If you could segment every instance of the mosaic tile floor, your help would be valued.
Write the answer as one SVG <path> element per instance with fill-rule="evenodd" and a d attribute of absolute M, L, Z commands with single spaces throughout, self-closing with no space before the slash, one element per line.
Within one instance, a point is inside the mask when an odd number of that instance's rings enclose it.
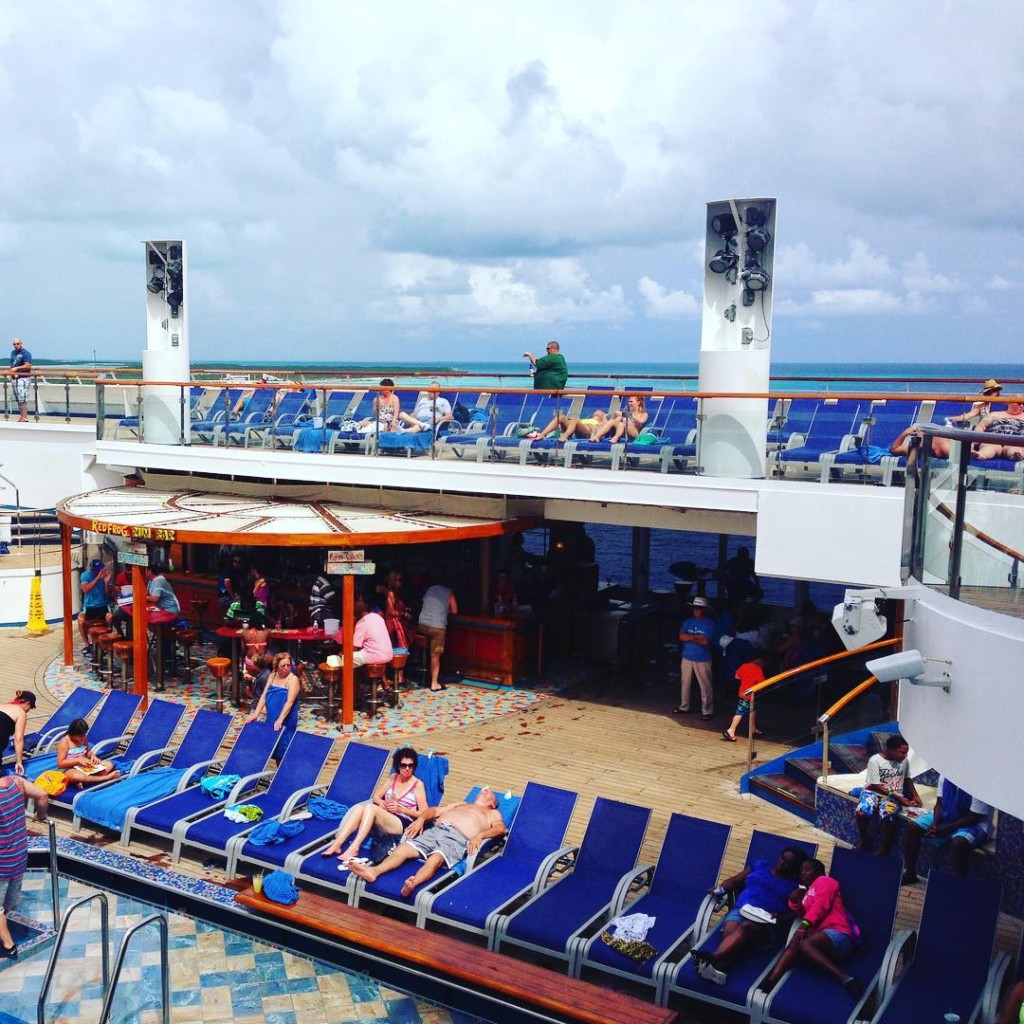
<path fill-rule="evenodd" d="M 447 690 L 437 693 L 418 688 L 401 692 L 400 708 L 383 708 L 373 720 L 361 712 L 355 714 L 356 735 L 361 739 L 390 738 L 468 726 L 502 715 L 520 712 L 548 698 L 561 689 L 562 680 L 554 676 L 528 689 L 449 681 Z M 204 663 L 193 670 L 193 682 L 187 685 L 183 679 L 168 679 L 166 693 L 159 695 L 172 700 L 183 700 L 191 711 L 210 705 L 210 694 L 216 689 L 209 671 Z M 47 689 L 60 700 L 66 697 L 75 686 L 98 686 L 96 678 L 77 659 L 74 666 L 66 668 L 58 657 L 47 668 L 44 680 Z M 314 693 L 300 698 L 300 729 L 323 735 L 340 736 L 336 721 L 328 721 L 324 715 L 323 698 Z M 215 653 L 211 644 L 196 646 L 196 656 L 203 659 Z M 228 738 L 242 726 L 240 715 Z M 158 694 L 154 685 L 150 693 Z"/>
<path fill-rule="evenodd" d="M 169 914 L 172 1020 L 177 1024 L 208 1024 L 231 1021 L 235 1024 L 329 1024 L 352 1021 L 373 1021 L 403 1024 L 475 1024 L 477 1018 L 440 1008 L 361 976 L 347 974 L 330 965 L 300 957 L 263 942 L 179 915 Z M 102 1006 L 99 938 L 100 910 L 95 903 L 72 919 L 46 1007 L 46 1020 L 52 1024 L 78 1024 L 97 1020 Z M 112 1021 L 145 1024 L 160 1021 L 160 978 L 158 933 L 155 928 L 138 933 L 127 958 L 114 1002 Z M 39 952 L 0 967 L 0 999 L 5 1013 L 26 1021 L 36 1019 L 36 1007 L 49 953 Z M 48 921 L 51 917 L 49 880 L 43 872 L 28 873 L 21 910 L 25 917 Z M 152 908 L 125 897 L 110 896 L 110 918 L 113 950 L 127 929 L 152 912 Z M 92 891 L 81 883 L 62 881 L 62 906 Z"/>

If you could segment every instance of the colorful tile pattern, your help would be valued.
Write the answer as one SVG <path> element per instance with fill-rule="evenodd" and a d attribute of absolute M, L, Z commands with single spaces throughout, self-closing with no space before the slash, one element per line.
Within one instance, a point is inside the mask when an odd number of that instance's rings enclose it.
<path fill-rule="evenodd" d="M 520 712 L 547 699 L 561 689 L 562 679 L 552 678 L 529 688 L 496 686 L 469 682 L 449 682 L 447 690 L 437 693 L 424 689 L 402 691 L 399 708 L 383 707 L 373 720 L 360 711 L 355 714 L 356 736 L 361 739 L 392 738 L 468 726 L 499 716 Z M 168 679 L 166 692 L 159 694 L 151 683 L 151 694 L 170 700 L 182 700 L 191 711 L 211 706 L 210 698 L 215 689 L 212 677 L 206 665 L 194 667 L 191 685 L 180 679 Z M 47 667 L 44 680 L 47 689 L 61 701 L 77 686 L 99 686 L 91 672 L 79 662 L 66 668 L 58 657 Z M 314 694 L 300 698 L 300 728 L 320 735 L 341 736 L 337 721 L 328 721 L 324 715 L 324 698 Z M 211 645 L 196 645 L 195 656 L 203 659 L 216 653 Z M 232 740 L 242 724 L 242 716 L 238 715 L 228 738 Z M 232 711 L 232 704 L 226 703 L 226 710 Z"/>

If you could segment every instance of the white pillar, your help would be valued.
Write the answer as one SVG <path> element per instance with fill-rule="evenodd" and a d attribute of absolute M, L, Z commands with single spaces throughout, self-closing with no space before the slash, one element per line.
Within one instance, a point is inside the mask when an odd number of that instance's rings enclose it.
<path fill-rule="evenodd" d="M 145 241 L 146 325 L 146 348 L 143 354 L 143 380 L 188 382 L 190 376 L 190 359 L 188 339 L 187 268 L 185 243 L 181 240 Z M 181 438 L 181 389 L 172 385 L 143 388 L 143 437 L 147 443 L 178 444 Z M 185 389 L 185 444 L 190 442 L 188 417 L 189 391 Z"/>
<path fill-rule="evenodd" d="M 707 204 L 705 278 L 698 388 L 703 392 L 766 393 L 769 387 L 776 203 L 774 199 L 728 199 Z M 759 478 L 764 476 L 767 435 L 768 398 L 725 398 L 703 400 L 698 432 L 698 464 L 702 474 L 715 477 Z"/>

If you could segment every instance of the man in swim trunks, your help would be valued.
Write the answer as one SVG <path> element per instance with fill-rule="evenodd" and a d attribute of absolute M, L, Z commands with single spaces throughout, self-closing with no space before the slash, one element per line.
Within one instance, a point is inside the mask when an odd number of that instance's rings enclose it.
<path fill-rule="evenodd" d="M 441 807 L 430 807 L 420 813 L 406 829 L 401 844 L 379 864 L 373 867 L 355 862 L 349 864 L 350 871 L 370 883 L 412 859 L 424 858 L 426 862 L 402 885 L 401 894 L 407 897 L 419 886 L 434 876 L 442 865 L 450 868 L 478 849 L 483 840 L 504 835 L 506 827 L 497 809 L 497 800 L 492 790 L 484 787 L 472 803 L 457 802 Z M 423 835 L 424 824 L 432 819 L 435 826 Z"/>

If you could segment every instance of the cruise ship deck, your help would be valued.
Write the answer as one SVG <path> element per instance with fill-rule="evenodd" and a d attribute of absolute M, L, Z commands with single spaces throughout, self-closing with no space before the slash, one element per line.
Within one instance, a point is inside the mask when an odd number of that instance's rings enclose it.
<path fill-rule="evenodd" d="M 823 860 L 829 861 L 835 840 L 793 816 L 757 798 L 739 793 L 738 781 L 744 770 L 743 748 L 722 742 L 718 722 L 703 723 L 692 717 L 681 719 L 668 713 L 677 684 L 661 666 L 657 677 L 608 673 L 570 680 L 566 689 L 526 708 L 460 728 L 449 728 L 407 738 L 417 749 L 432 749 L 451 758 L 446 792 L 455 795 L 482 781 L 518 792 L 531 780 L 563 786 L 580 794 L 566 841 L 578 843 L 597 795 L 651 807 L 653 814 L 640 862 L 655 861 L 670 813 L 678 811 L 729 824 L 733 830 L 723 870 L 727 874 L 740 870 L 750 830 L 757 828 L 818 843 Z M 230 960 L 232 954 L 214 949 L 197 964 L 189 958 L 172 958 L 171 994 L 199 985 L 220 990 L 221 996 L 207 996 L 198 1004 L 181 999 L 171 1009 L 175 1023 L 260 1019 L 307 1024 L 366 1019 L 420 1020 L 436 1024 L 465 1018 L 431 1007 L 405 1005 L 399 1017 L 389 1017 L 381 1000 L 353 999 L 343 980 L 324 983 L 314 993 L 297 982 L 293 996 L 275 992 L 261 1008 L 262 1016 L 238 1016 L 223 993 L 230 988 L 232 963 L 244 972 L 248 960 Z M 18 686 L 32 686 L 41 697 L 40 711 L 49 711 L 57 704 L 46 688 L 46 679 L 61 655 L 60 631 L 30 638 L 21 629 L 0 632 L 0 656 L 5 666 L 0 699 L 8 700 Z M 223 872 L 187 855 L 172 869 L 168 847 L 151 844 L 133 840 L 132 855 L 147 865 L 217 886 L 225 885 Z M 0 969 L 0 993 L 24 993 L 40 983 L 41 962 L 27 959 Z M 117 850 L 113 835 L 87 827 L 73 834 L 68 815 L 56 815 L 58 834 L 101 849 Z M 923 885 L 902 889 L 898 925 L 913 928 L 920 916 Z M 709 1006 L 688 1004 L 681 1018 L 696 1024 L 736 1019 Z M 1002 916 L 997 946 L 1015 954 L 1020 942 L 1020 921 Z M 71 1024 L 94 1019 L 95 1005 L 68 998 L 68 1012 L 55 1019 Z M 92 954 L 76 965 L 74 978 L 94 984 L 99 978 L 99 956 L 93 943 Z M 759 758 L 767 759 L 786 752 L 786 745 L 765 739 L 758 742 Z M 300 958 L 287 958 L 294 976 L 311 975 Z M 324 774 L 332 770 L 347 739 L 338 739 Z M 174 926 L 189 931 L 188 922 Z"/>

